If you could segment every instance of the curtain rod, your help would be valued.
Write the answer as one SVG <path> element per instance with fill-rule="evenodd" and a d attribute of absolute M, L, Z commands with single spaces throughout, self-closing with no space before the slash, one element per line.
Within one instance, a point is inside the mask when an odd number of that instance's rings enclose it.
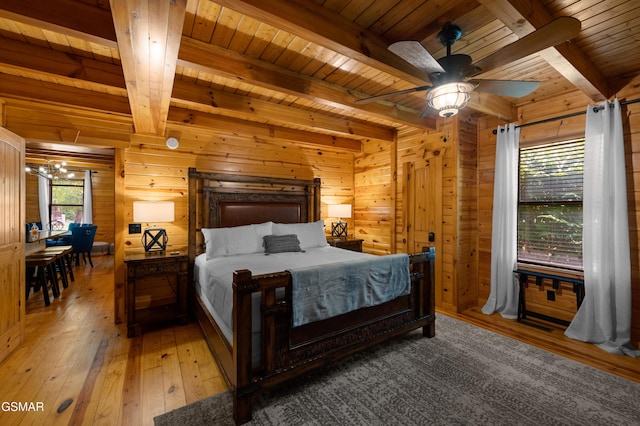
<path fill-rule="evenodd" d="M 580 111 L 578 112 L 572 113 L 560 116 L 554 117 L 520 125 L 516 125 L 515 128 L 519 128 L 531 126 L 545 123 L 564 119 L 586 114 L 586 111 Z M 640 102 L 640 97 L 632 100 L 626 101 L 621 101 L 619 105 L 625 105 Z M 604 106 L 596 106 L 592 109 L 596 112 L 604 109 Z M 493 129 L 493 134 L 497 134 L 497 130 Z"/>

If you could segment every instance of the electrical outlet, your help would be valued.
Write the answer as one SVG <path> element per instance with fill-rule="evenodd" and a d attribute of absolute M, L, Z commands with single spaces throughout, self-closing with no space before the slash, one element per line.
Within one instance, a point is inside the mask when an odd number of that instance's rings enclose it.
<path fill-rule="evenodd" d="M 139 234 L 142 232 L 141 229 L 141 224 L 129 224 L 129 234 Z"/>

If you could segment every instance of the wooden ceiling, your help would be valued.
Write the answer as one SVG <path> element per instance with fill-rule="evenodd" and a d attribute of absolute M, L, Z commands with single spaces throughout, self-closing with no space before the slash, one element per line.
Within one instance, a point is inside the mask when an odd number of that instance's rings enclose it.
<path fill-rule="evenodd" d="M 419 40 L 436 59 L 447 53 L 436 37 L 445 22 L 451 21 L 462 27 L 463 37 L 454 44 L 451 52 L 468 54 L 477 62 L 561 16 L 571 16 L 581 21 L 581 31 L 575 39 L 527 56 L 473 78 L 541 81 L 539 88 L 528 96 L 517 99 L 474 92 L 468 108 L 513 122 L 516 105 L 541 100 L 579 89 L 595 102 L 608 99 L 640 73 L 640 3 L 632 0 L 268 0 L 47 0 L 1 0 L 0 5 L 0 97 L 35 99 L 66 106 L 109 112 L 117 116 L 131 116 L 136 135 L 167 137 L 174 123 L 204 122 L 234 128 L 255 122 L 303 141 L 308 134 L 320 134 L 343 140 L 392 139 L 395 130 L 403 126 L 435 127 L 435 116 L 417 117 L 425 105 L 424 91 L 368 104 L 355 104 L 358 99 L 427 84 L 429 77 L 386 49 L 390 43 L 403 40 Z"/>

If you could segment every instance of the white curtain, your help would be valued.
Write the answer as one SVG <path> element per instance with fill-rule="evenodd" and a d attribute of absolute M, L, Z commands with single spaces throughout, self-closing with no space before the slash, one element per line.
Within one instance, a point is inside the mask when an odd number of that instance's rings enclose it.
<path fill-rule="evenodd" d="M 590 105 L 587 110 L 585 137 L 583 217 L 583 255 L 585 296 L 581 306 L 565 333 L 568 337 L 587 342 L 595 343 L 608 352 L 638 356 L 640 352 L 630 345 L 631 305 L 631 273 L 625 163 L 622 116 L 617 98 L 612 105 L 606 101 L 603 110 Z"/>
<path fill-rule="evenodd" d="M 92 196 L 91 175 L 91 171 L 86 169 L 84 179 L 84 188 L 83 211 L 83 223 L 88 224 L 93 224 L 92 205 Z"/>
<path fill-rule="evenodd" d="M 503 317 L 513 319 L 517 318 L 518 295 L 518 285 L 514 272 L 517 260 L 517 211 L 518 177 L 519 136 L 520 130 L 513 124 L 503 127 L 498 126 L 496 148 L 496 160 L 494 180 L 491 258 L 491 281 L 490 296 L 482 309 L 482 313 L 489 314 L 499 312 Z"/>
<path fill-rule="evenodd" d="M 38 193 L 39 205 L 40 221 L 42 225 L 42 230 L 50 230 L 49 215 L 50 193 L 49 180 L 45 177 L 38 175 Z"/>

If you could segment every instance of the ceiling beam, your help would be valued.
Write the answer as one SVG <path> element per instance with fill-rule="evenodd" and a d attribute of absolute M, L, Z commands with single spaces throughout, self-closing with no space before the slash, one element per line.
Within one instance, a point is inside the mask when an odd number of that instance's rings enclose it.
<path fill-rule="evenodd" d="M 104 93 L 99 93 L 91 90 L 76 88 L 76 87 L 42 81 L 38 81 L 8 74 L 3 74 L 0 80 L 0 96 L 22 99 L 37 99 L 43 102 L 59 104 L 105 111 L 116 114 L 120 114 L 131 115 L 129 104 L 126 97 Z"/>
<path fill-rule="evenodd" d="M 420 127 L 435 128 L 435 121 L 432 117 L 424 118 L 417 117 L 418 112 L 414 110 L 401 110 L 395 106 L 378 104 L 356 105 L 354 96 L 348 89 L 310 77 L 286 70 L 276 65 L 256 59 L 213 45 L 188 38 L 183 38 L 179 55 L 178 64 L 184 67 L 218 75 L 259 86 L 276 91 L 307 99 L 330 106 L 350 110 L 356 113 L 364 113 L 372 115 L 384 120 L 394 121 L 413 126 Z"/>
<path fill-rule="evenodd" d="M 315 36 L 314 41 L 319 44 L 322 38 L 338 52 L 356 57 L 379 67 L 386 63 L 392 67 L 388 70 L 403 75 L 405 69 L 411 76 L 415 69 L 386 50 L 387 42 L 352 23 L 347 23 L 347 28 L 335 33 L 326 28 L 341 29 L 343 24 L 335 25 L 342 18 L 320 8 L 321 15 L 315 15 L 316 5 L 310 2 L 297 3 L 293 18 L 279 10 L 277 16 L 265 9 L 263 2 L 251 0 L 243 2 L 234 0 L 230 7 L 234 9 L 243 8 L 253 9 L 263 19 L 262 13 L 267 13 L 274 24 L 292 25 L 291 29 L 297 29 L 312 37 L 315 30 L 321 31 L 320 36 Z M 77 2 L 69 0 L 50 0 L 42 7 L 31 6 L 33 2 L 25 2 L 21 0 L 3 0 L 0 4 L 0 16 L 46 28 L 64 34 L 112 47 L 117 47 L 115 32 L 109 17 L 109 13 L 102 9 L 81 3 L 83 20 L 74 19 L 71 14 L 58 12 L 76 7 Z M 418 112 L 389 103 L 368 105 L 365 109 L 353 103 L 353 94 L 338 86 L 332 86 L 320 80 L 274 71 L 261 80 L 262 76 L 254 72 L 251 79 L 253 84 L 304 98 L 322 102 L 327 105 L 351 110 L 358 114 L 372 115 L 380 119 L 418 127 L 435 128 L 435 119 L 431 117 L 421 119 L 416 116 Z M 469 107 L 503 119 L 512 106 L 505 100 L 495 97 L 489 102 L 485 99 L 471 100 Z M 234 63 L 236 69 L 251 70 L 256 64 L 252 62 Z M 208 58 L 205 66 L 198 68 L 209 72 L 215 72 L 215 63 Z M 246 73 L 238 75 L 229 72 L 228 78 L 247 78 Z M 414 76 L 407 79 L 418 82 L 422 81 L 422 75 L 418 78 Z M 290 3 L 279 0 L 281 4 L 287 11 Z M 105 25 L 89 26 L 86 22 L 99 22 Z M 287 82 L 292 76 L 297 78 L 295 84 Z M 270 2 L 269 10 L 278 10 Z M 229 56 L 222 55 L 221 59 L 229 61 Z M 183 37 L 182 45 L 191 39 Z M 195 58 L 188 57 L 186 62 L 191 62 Z M 272 64 L 257 62 L 268 67 Z M 191 63 L 186 65 L 190 66 L 202 64 Z M 367 56 L 375 52 L 374 58 Z M 294 17 L 311 19 L 300 20 Z M 316 21 L 324 23 L 317 26 Z M 91 78 L 89 72 L 86 78 Z M 328 95 L 328 99 L 321 98 Z"/>
<path fill-rule="evenodd" d="M 115 88 L 123 89 L 123 96 L 126 96 L 125 83 L 122 67 L 118 65 L 44 47 L 16 40 L 3 39 L 0 45 L 0 62 L 4 67 L 19 70 L 35 71 L 58 78 L 63 77 L 91 83 L 102 86 L 107 90 Z"/>
<path fill-rule="evenodd" d="M 297 127 L 311 131 L 318 131 L 356 139 L 376 139 L 390 141 L 395 138 L 395 130 L 388 128 L 369 124 L 356 120 L 351 120 L 347 117 L 337 117 L 310 110 L 303 110 L 267 101 L 213 89 L 205 86 L 182 81 L 174 81 L 172 100 L 176 104 L 194 109 L 252 121 L 260 121 L 278 125 L 283 124 Z"/>
<path fill-rule="evenodd" d="M 568 41 L 553 47 L 549 48 L 537 53 L 565 78 L 587 95 L 591 99 L 596 102 L 605 101 L 609 96 L 609 87 L 606 79 L 582 50 L 574 43 Z M 537 30 L 552 21 L 553 17 L 541 2 L 533 2 L 529 0 L 477 0 L 517 35 L 521 38 Z"/>
<path fill-rule="evenodd" d="M 35 1 L 13 0 L 1 0 L 0 5 L 0 17 L 28 24 L 58 33 L 107 46 L 111 48 L 117 48 L 116 35 L 113 24 L 112 16 L 109 10 L 90 5 L 89 3 L 75 0 L 55 0 Z"/>
<path fill-rule="evenodd" d="M 357 152 L 361 151 L 362 142 L 356 140 L 310 132 L 262 123 L 252 123 L 245 120 L 241 120 L 228 117 L 213 116 L 209 114 L 181 108 L 172 108 L 169 115 L 170 121 L 197 126 L 213 130 L 218 134 L 243 137 L 258 140 L 262 139 L 273 141 L 281 140 L 299 143 L 305 143 L 340 149 L 344 149 Z"/>
<path fill-rule="evenodd" d="M 63 84 L 36 82 L 15 76 L 7 75 L 0 79 L 0 92 L 10 96 L 39 98 L 53 102 L 74 104 L 80 106 L 99 109 L 114 108 L 113 112 L 131 114 L 127 99 L 126 87 L 122 68 L 118 65 L 61 52 L 15 40 L 4 40 L 0 47 L 0 71 L 8 74 L 13 71 L 19 75 L 26 71 L 34 70 L 52 77 L 52 81 Z M 175 80 L 172 92 L 171 101 L 179 105 L 191 107 L 198 110 L 255 121 L 265 121 L 267 117 L 272 124 L 287 125 L 306 128 L 311 131 L 315 130 L 358 139 L 368 139 L 393 140 L 395 131 L 391 129 L 344 117 L 337 117 L 319 112 L 302 110 L 254 98 L 213 90 L 206 86 L 180 80 Z M 99 91 L 105 91 L 112 95 L 95 95 L 88 91 L 83 93 L 72 86 L 78 81 L 89 83 Z M 115 93 L 121 93 L 121 97 L 111 96 Z"/>
<path fill-rule="evenodd" d="M 186 0 L 159 1 L 149 0 L 110 0 L 111 10 L 134 124 L 136 133 L 164 135 L 171 96 L 186 7 Z"/>
<path fill-rule="evenodd" d="M 274 65 L 258 60 L 250 62 L 241 55 L 236 55 L 234 65 L 218 64 L 229 69 L 237 69 L 254 70 L 249 80 L 256 85 L 296 96 L 319 101 L 334 107 L 347 108 L 362 114 L 371 114 L 382 119 L 418 127 L 435 128 L 435 120 L 431 118 L 422 119 L 417 117 L 418 111 L 403 109 L 393 106 L 384 106 L 380 105 L 362 108 L 353 104 L 354 96 L 346 90 L 338 86 L 333 86 L 320 80 L 309 78 L 303 78 L 298 74 L 286 71 Z M 183 37 L 179 55 L 184 61 L 181 65 L 203 70 L 207 72 L 217 73 L 216 60 L 206 57 L 212 53 L 206 50 L 215 50 L 222 61 L 231 59 L 233 53 L 221 48 Z M 46 27 L 46 23 L 53 20 L 35 22 L 36 16 L 38 20 L 48 18 L 37 12 L 37 8 L 26 7 L 24 2 L 10 0 L 11 9 L 6 12 L 4 2 L 0 3 L 0 16 L 5 14 L 18 21 Z M 66 76 L 84 74 L 87 78 L 91 78 L 90 73 L 78 70 L 79 62 L 87 61 L 69 55 L 61 54 L 48 59 L 51 63 L 60 62 L 52 69 L 57 69 Z M 74 34 L 80 38 L 84 35 L 80 31 L 89 31 L 84 36 L 93 39 L 97 37 L 109 37 L 108 31 L 92 32 L 92 28 L 85 28 L 73 20 L 60 18 L 60 25 L 56 26 L 58 32 Z M 44 71 L 45 65 L 37 63 L 34 59 L 46 54 L 47 49 L 41 48 L 37 55 L 33 55 L 29 60 L 29 66 Z M 88 19 L 106 18 L 97 7 L 87 8 Z M 254 69 L 262 69 L 271 66 L 275 71 L 271 72 L 264 78 Z M 310 96 L 310 92 L 316 92 L 320 95 L 327 93 L 337 93 L 325 101 L 317 96 Z M 202 46 L 196 49 L 189 48 L 183 53 L 184 45 L 191 41 Z M 117 46 L 115 32 L 112 31 L 113 40 L 104 40 L 105 44 Z M 127 85 L 127 91 L 131 87 L 132 92 L 129 96 L 135 99 L 137 90 L 136 85 Z M 226 76 L 230 78 L 248 78 L 244 74 L 236 75 L 232 70 Z M 52 0 L 48 3 L 64 5 L 65 0 Z M 24 61 L 14 60 L 14 65 L 25 66 Z M 201 58 L 206 63 L 205 67 L 197 63 Z M 64 31 L 63 25 L 76 25 Z M 31 49 L 27 44 L 22 43 L 24 49 Z M 136 131 L 141 131 L 142 127 L 136 126 Z M 297 90 L 294 81 L 301 90 Z M 136 76 L 129 77 L 135 81 Z M 123 68 L 126 62 L 123 57 Z M 24 59 L 30 55 L 23 55 Z M 125 69 L 132 68 L 128 65 Z M 111 64 L 105 64 L 106 68 Z M 274 78 L 278 84 L 274 84 Z M 364 137 L 372 137 L 365 134 Z M 123 51 L 121 46 L 121 56 Z"/>
<path fill-rule="evenodd" d="M 124 97 L 98 93 L 63 85 L 36 81 L 5 74 L 0 81 L 0 97 L 29 99 L 25 101 L 8 101 L 8 108 L 28 108 L 32 111 L 28 114 L 21 112 L 20 116 L 29 117 L 33 122 L 27 126 L 9 121 L 7 126 L 32 141 L 53 141 L 65 143 L 91 144 L 123 147 L 133 129 L 130 123 L 128 104 Z M 251 139 L 283 140 L 359 152 L 363 141 L 350 138 L 298 129 L 293 129 L 268 123 L 260 123 L 172 106 L 168 114 L 170 128 L 186 124 L 200 126 L 221 135 L 233 135 Z M 122 117 L 116 121 L 113 112 L 122 112 Z M 78 107 L 104 110 L 100 112 L 79 109 Z M 92 127 L 87 123 L 102 123 Z M 33 99 L 39 99 L 38 103 L 34 105 Z M 100 137 L 104 138 L 102 142 L 96 141 Z"/>
<path fill-rule="evenodd" d="M 429 75 L 417 69 L 388 50 L 389 41 L 310 0 L 212 0 L 217 4 L 298 36 L 306 40 L 363 63 L 418 85 L 422 85 L 429 81 Z"/>

